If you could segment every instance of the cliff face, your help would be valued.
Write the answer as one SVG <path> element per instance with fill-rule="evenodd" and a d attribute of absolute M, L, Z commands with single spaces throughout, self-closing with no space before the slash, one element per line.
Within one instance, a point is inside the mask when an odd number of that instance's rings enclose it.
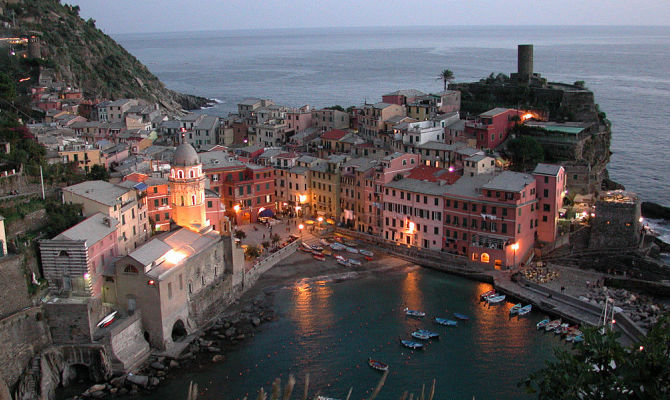
<path fill-rule="evenodd" d="M 31 52 L 34 56 L 35 51 L 52 64 L 58 78 L 84 90 L 87 96 L 112 99 L 125 98 L 139 98 L 158 103 L 169 111 L 198 108 L 207 103 L 207 99 L 178 93 L 168 89 L 141 63 L 110 37 L 95 27 L 95 20 L 84 21 L 78 14 L 79 8 L 61 4 L 56 0 L 22 0 L 11 6 L 16 24 L 13 29 L 17 34 L 34 35 L 39 38 L 39 49 Z"/>

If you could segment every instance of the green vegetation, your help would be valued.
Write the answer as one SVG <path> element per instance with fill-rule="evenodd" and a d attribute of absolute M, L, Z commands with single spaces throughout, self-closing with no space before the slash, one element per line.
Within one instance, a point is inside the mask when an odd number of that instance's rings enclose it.
<path fill-rule="evenodd" d="M 277 244 L 281 239 L 281 238 L 278 234 L 274 233 L 270 236 L 270 239 L 273 245 L 276 246 Z"/>
<path fill-rule="evenodd" d="M 512 169 L 516 171 L 528 171 L 533 169 L 539 163 L 544 161 L 544 150 L 537 140 L 528 136 L 522 136 L 517 138 L 511 139 L 507 142 L 507 152 L 512 164 Z"/>
<path fill-rule="evenodd" d="M 92 166 L 90 170 L 86 175 L 86 180 L 98 180 L 109 181 L 110 177 L 109 171 L 103 166 L 97 164 Z"/>
<path fill-rule="evenodd" d="M 253 245 L 250 245 L 246 248 L 245 253 L 245 255 L 249 258 L 256 258 L 261 255 L 261 251 L 257 246 Z"/>
<path fill-rule="evenodd" d="M 48 224 L 45 230 L 48 237 L 52 237 L 82 221 L 85 217 L 82 217 L 82 206 L 79 204 L 65 204 L 61 203 L 56 200 L 50 200 L 46 205 Z"/>
<path fill-rule="evenodd" d="M 579 344 L 574 352 L 561 349 L 555 349 L 555 361 L 548 362 L 544 368 L 531 374 L 525 382 L 519 383 L 530 393 L 537 393 L 539 399 L 660 399 L 667 399 L 670 395 L 670 315 L 666 314 L 658 322 L 638 344 L 630 347 L 623 347 L 618 341 L 619 333 L 609 332 L 603 335 L 595 328 L 584 328 L 584 342 Z"/>
<path fill-rule="evenodd" d="M 454 80 L 454 75 L 452 71 L 448 69 L 443 69 L 445 70 L 441 71 L 436 80 L 442 80 L 444 85 L 445 92 L 447 88 L 447 84 Z"/>
<path fill-rule="evenodd" d="M 338 105 L 333 105 L 335 106 L 325 107 L 325 109 L 336 110 L 344 112 L 345 110 L 342 106 Z"/>
<path fill-rule="evenodd" d="M 244 231 L 240 230 L 235 230 L 233 236 L 238 239 L 241 240 L 245 238 L 246 238 L 246 234 Z"/>

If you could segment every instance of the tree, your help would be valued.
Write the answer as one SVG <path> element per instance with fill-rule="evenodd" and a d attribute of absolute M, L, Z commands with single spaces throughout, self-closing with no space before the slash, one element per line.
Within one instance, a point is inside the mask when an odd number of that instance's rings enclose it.
<path fill-rule="evenodd" d="M 638 344 L 628 347 L 623 347 L 617 339 L 621 335 L 617 332 L 602 333 L 596 328 L 584 328 L 584 342 L 578 345 L 575 351 L 567 351 L 561 348 L 555 349 L 555 361 L 547 362 L 544 368 L 530 374 L 526 381 L 518 383 L 530 393 L 537 393 L 540 399 L 667 399 L 670 393 L 670 315 L 666 313 Z"/>
<path fill-rule="evenodd" d="M 103 166 L 97 164 L 92 166 L 90 170 L 87 174 L 87 180 L 100 180 L 107 181 L 110 179 L 110 175 L 109 171 Z"/>
<path fill-rule="evenodd" d="M 270 243 L 270 242 L 266 240 L 262 242 L 261 241 L 261 245 L 265 251 L 266 250 L 269 249 Z"/>
<path fill-rule="evenodd" d="M 57 201 L 49 201 L 45 207 L 47 214 L 48 223 L 46 230 L 49 237 L 52 237 L 62 232 L 78 223 L 84 219 L 82 215 L 82 205 L 78 204 L 64 204 Z"/>
<path fill-rule="evenodd" d="M 259 248 L 257 246 L 251 245 L 247 247 L 245 251 L 245 255 L 250 258 L 257 258 L 260 254 L 261 253 Z"/>
<path fill-rule="evenodd" d="M 454 79 L 454 75 L 452 71 L 448 69 L 444 69 L 438 76 L 435 80 L 442 80 L 444 84 L 444 90 L 446 91 L 447 87 L 447 83 L 452 81 Z"/>
<path fill-rule="evenodd" d="M 324 109 L 336 110 L 344 112 L 345 110 L 342 106 L 338 105 L 334 105 L 334 106 L 327 107 Z"/>
<path fill-rule="evenodd" d="M 245 232 L 240 230 L 236 230 L 234 233 L 234 237 L 241 240 L 247 237 Z"/>
<path fill-rule="evenodd" d="M 544 151 L 540 143 L 535 139 L 529 136 L 523 136 L 512 139 L 507 142 L 507 152 L 511 159 L 512 163 L 512 169 L 519 171 L 526 171 L 532 169 L 540 162 L 544 161 Z"/>
<path fill-rule="evenodd" d="M 10 102 L 14 101 L 16 94 L 16 87 L 10 76 L 4 72 L 0 72 L 0 99 Z M 0 104 L 4 108 L 5 104 Z"/>
<path fill-rule="evenodd" d="M 281 239 L 279 235 L 275 233 L 273 233 L 270 238 L 273 245 L 276 246 L 277 244 Z"/>

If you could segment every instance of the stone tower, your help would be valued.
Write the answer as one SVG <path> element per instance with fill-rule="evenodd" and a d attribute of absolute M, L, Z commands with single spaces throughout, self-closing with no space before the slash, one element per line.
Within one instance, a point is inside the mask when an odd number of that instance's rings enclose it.
<path fill-rule="evenodd" d="M 183 143 L 176 148 L 168 182 L 170 190 L 170 198 L 172 210 L 172 219 L 178 225 L 196 232 L 205 232 L 210 225 L 206 219 L 205 196 L 205 178 L 199 158 L 194 148 L 188 143 Z"/>
<path fill-rule="evenodd" d="M 41 58 L 41 51 L 40 40 L 38 36 L 37 36 L 32 35 L 28 40 L 28 56 L 31 58 Z"/>
<path fill-rule="evenodd" d="M 522 44 L 518 46 L 518 68 L 517 75 L 519 82 L 528 83 L 533 76 L 533 44 Z"/>

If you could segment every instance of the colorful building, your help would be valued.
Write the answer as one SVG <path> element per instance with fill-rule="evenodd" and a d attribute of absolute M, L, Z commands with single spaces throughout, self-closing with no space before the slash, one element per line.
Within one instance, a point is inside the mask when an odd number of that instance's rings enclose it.
<path fill-rule="evenodd" d="M 465 121 L 465 135 L 476 139 L 477 147 L 481 149 L 494 149 L 504 141 L 512 127 L 519 121 L 520 111 L 514 109 L 502 108 L 495 108 L 481 114 L 473 121 Z"/>

